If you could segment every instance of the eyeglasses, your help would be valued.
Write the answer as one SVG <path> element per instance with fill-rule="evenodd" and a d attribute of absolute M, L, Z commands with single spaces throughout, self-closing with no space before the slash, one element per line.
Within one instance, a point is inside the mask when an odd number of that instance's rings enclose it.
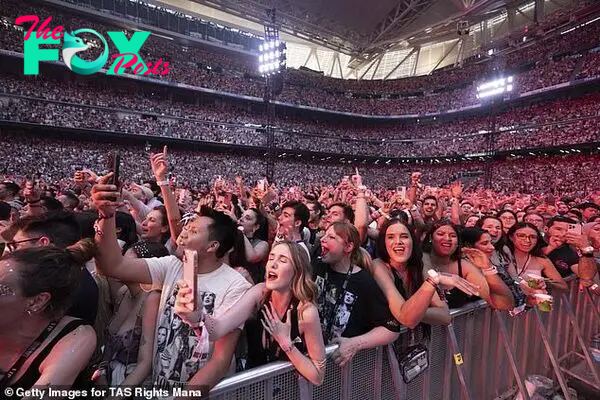
<path fill-rule="evenodd" d="M 537 235 L 530 235 L 519 233 L 514 236 L 518 237 L 516 238 L 523 241 L 525 240 L 528 240 L 532 242 L 537 241 Z"/>
<path fill-rule="evenodd" d="M 34 238 L 21 240 L 19 241 L 7 242 L 6 245 L 9 251 L 12 252 L 16 251 L 17 250 L 19 245 L 23 243 L 36 241 L 42 238 L 40 237 L 36 237 Z"/>

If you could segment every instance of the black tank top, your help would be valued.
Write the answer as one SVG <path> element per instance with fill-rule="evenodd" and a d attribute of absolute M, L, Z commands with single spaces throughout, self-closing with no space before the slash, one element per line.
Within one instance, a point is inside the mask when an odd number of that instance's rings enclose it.
<path fill-rule="evenodd" d="M 63 338 L 80 326 L 89 324 L 88 322 L 81 319 L 75 319 L 66 324 L 56 336 L 42 349 L 19 379 L 8 386 L 15 389 L 18 388 L 31 389 L 40 377 L 39 369 L 42 363 L 51 352 L 55 345 Z M 82 371 L 72 386 L 73 389 L 81 389 L 90 387 L 91 383 L 90 378 L 89 371 Z"/>
<path fill-rule="evenodd" d="M 426 342 L 429 340 L 431 332 L 431 326 L 421 322 L 413 329 L 412 329 L 408 335 L 402 335 L 394 342 L 393 346 L 397 353 L 401 353 L 409 347 L 419 343 Z M 410 286 L 407 292 L 400 274 L 388 264 L 386 265 L 391 269 L 394 280 L 394 285 L 405 300 L 407 300 L 412 294 L 412 289 Z M 413 341 L 416 343 L 411 343 Z M 409 290 L 411 293 L 408 293 Z"/>
<path fill-rule="evenodd" d="M 286 353 L 282 351 L 277 342 L 270 337 L 269 333 L 265 331 L 259 319 L 257 318 L 258 323 L 254 327 L 259 330 L 253 336 L 253 342 L 248 342 L 249 348 L 261 349 L 259 351 L 249 352 L 248 357 L 248 368 L 252 368 L 275 361 L 289 361 Z M 298 321 L 298 305 L 299 303 L 297 299 L 293 299 L 290 305 L 291 309 L 291 329 L 290 338 L 297 349 L 304 354 L 307 352 L 304 337 L 300 335 Z M 269 304 L 270 294 L 266 299 L 265 304 Z M 285 314 L 282 321 L 286 323 L 287 314 Z"/>
<path fill-rule="evenodd" d="M 462 291 L 456 288 L 450 289 L 452 290 L 446 291 L 445 296 L 447 304 L 450 309 L 459 308 L 470 302 L 474 302 L 480 300 L 480 297 L 474 296 L 469 296 Z M 458 275 L 462 278 L 464 278 L 462 268 L 462 261 L 459 257 L 458 264 Z"/>

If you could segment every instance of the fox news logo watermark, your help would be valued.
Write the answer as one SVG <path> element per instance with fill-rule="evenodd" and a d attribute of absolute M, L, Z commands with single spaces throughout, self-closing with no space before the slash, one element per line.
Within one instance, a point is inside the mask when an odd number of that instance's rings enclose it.
<path fill-rule="evenodd" d="M 53 17 L 49 17 L 38 26 L 39 17 L 35 15 L 25 15 L 17 18 L 15 22 L 18 26 L 29 21 L 33 23 L 24 36 L 24 75 L 39 75 L 39 61 L 59 61 L 59 50 L 50 48 L 40 48 L 40 45 L 53 45 L 60 44 L 62 38 L 62 57 L 65 64 L 73 72 L 83 75 L 89 75 L 100 71 L 107 63 L 109 56 L 109 47 L 105 38 L 95 30 L 89 29 L 79 29 L 70 33 L 66 32 L 63 26 L 57 26 L 51 31 L 48 25 Z M 168 62 L 163 62 L 161 58 L 155 63 L 146 63 L 138 53 L 152 32 L 146 31 L 135 31 L 129 40 L 123 31 L 108 31 L 107 35 L 120 53 L 112 55 L 115 60 L 108 70 L 106 74 L 121 75 L 127 68 L 131 68 L 135 75 L 165 75 L 170 71 Z M 91 47 L 76 35 L 83 33 L 91 34 L 97 38 L 103 47 L 102 53 L 96 60 L 88 61 L 82 59 L 76 54 L 86 51 Z"/>

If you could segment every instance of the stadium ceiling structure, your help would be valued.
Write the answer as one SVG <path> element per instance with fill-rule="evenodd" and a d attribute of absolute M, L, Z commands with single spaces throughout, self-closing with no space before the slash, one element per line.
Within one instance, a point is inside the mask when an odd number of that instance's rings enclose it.
<path fill-rule="evenodd" d="M 373 1 L 353 0 L 195 0 L 193 1 L 234 14 L 259 23 L 265 20 L 265 9 L 274 7 L 277 11 L 277 21 L 281 26 L 280 30 L 318 45 L 348 54 L 357 59 L 371 59 L 381 53 L 395 48 L 412 46 L 427 42 L 446 40 L 457 35 L 457 23 L 465 19 L 472 25 L 506 11 L 510 7 L 516 8 L 521 4 L 532 0 L 377 0 Z"/>

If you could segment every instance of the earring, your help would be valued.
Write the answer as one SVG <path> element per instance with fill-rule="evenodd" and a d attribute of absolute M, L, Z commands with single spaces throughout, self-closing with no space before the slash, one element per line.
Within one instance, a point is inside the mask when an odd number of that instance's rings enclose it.
<path fill-rule="evenodd" d="M 27 314 L 31 317 L 32 315 L 32 311 L 31 310 L 27 310 Z"/>

